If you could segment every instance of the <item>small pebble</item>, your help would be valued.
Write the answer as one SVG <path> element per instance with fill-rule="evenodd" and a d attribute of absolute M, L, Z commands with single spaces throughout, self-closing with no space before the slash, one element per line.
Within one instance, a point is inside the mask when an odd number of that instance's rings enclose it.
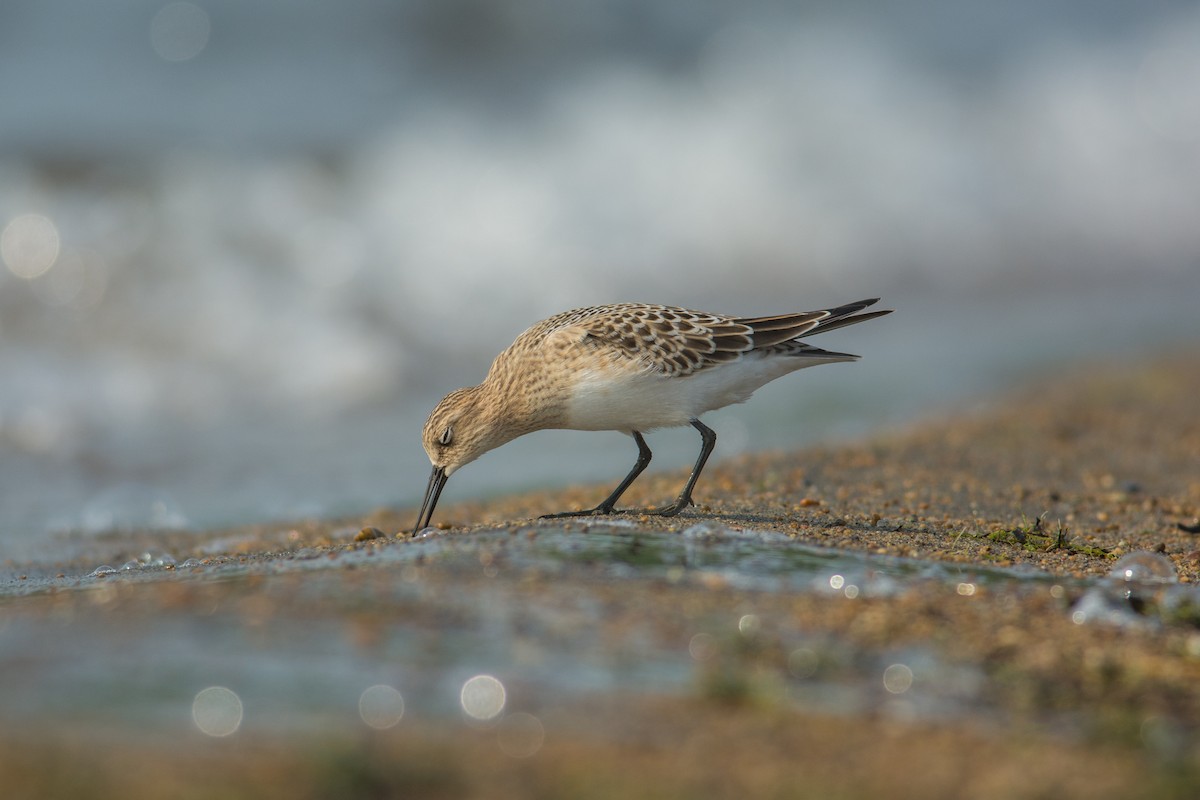
<path fill-rule="evenodd" d="M 376 527 L 368 526 L 361 529 L 354 537 L 354 541 L 359 542 L 372 540 L 376 539 L 385 538 L 385 534 Z"/>

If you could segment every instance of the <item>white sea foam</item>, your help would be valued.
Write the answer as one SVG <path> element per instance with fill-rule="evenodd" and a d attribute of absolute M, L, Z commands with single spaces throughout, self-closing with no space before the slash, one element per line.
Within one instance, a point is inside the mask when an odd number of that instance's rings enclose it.
<path fill-rule="evenodd" d="M 726 412 L 747 447 L 786 445 L 1000 385 L 1022 368 L 1049 360 L 1200 337 L 1190 303 L 1198 288 L 1200 123 L 1192 104 L 1200 47 L 1200 15 L 1186 6 L 1147 11 L 1088 37 L 1068 26 L 1023 31 L 881 29 L 849 15 L 783 16 L 756 6 L 739 16 L 656 21 L 647 50 L 624 59 L 607 39 L 589 57 L 558 54 L 561 71 L 503 62 L 522 87 L 487 102 L 455 79 L 412 31 L 399 32 L 404 58 L 441 76 L 431 95 L 380 77 L 384 39 L 358 34 L 384 7 L 363 0 L 355 24 L 320 17 L 334 59 L 312 84 L 323 107 L 296 107 L 285 126 L 243 104 L 204 117 L 155 95 L 98 97 L 88 127 L 61 131 L 37 100 L 54 87 L 31 45 L 0 54 L 2 74 L 31 76 L 7 151 L 0 151 L 0 230 L 17 221 L 0 274 L 0 536 L 28 536 L 50 527 L 95 527 L 85 511 L 100 503 L 114 520 L 143 518 L 145 508 L 114 505 L 112 487 L 135 487 L 120 496 L 170 498 L 171 520 L 205 524 L 414 501 L 424 483 L 415 431 L 435 396 L 479 378 L 491 357 L 529 323 L 570 306 L 618 300 L 662 301 L 743 314 L 815 307 L 878 292 L 896 309 L 890 333 L 840 331 L 833 347 L 864 353 L 862 365 L 765 389 L 750 409 Z M 503 457 L 520 467 L 465 476 L 458 491 L 611 476 L 630 456 L 627 440 L 587 438 L 591 459 L 547 458 L 547 447 L 508 446 Z M 207 44 L 184 64 L 159 64 L 241 97 L 217 46 L 244 10 L 211 3 Z M 375 117 L 328 87 L 336 77 L 367 91 L 386 85 L 407 103 Z M 88 39 L 74 51 L 102 70 L 123 70 Z M 656 465 L 690 460 L 693 441 L 656 450 Z M 262 53 L 309 74 L 301 58 L 264 39 Z M 373 66 L 354 83 L 343 56 L 357 46 Z M 578 20 L 553 17 L 567 37 L 585 37 Z M 200 131 L 198 144 L 172 134 L 171 122 Z M 979 56 L 954 56 L 955 42 L 976 42 Z M 158 102 L 179 116 L 153 117 Z"/>

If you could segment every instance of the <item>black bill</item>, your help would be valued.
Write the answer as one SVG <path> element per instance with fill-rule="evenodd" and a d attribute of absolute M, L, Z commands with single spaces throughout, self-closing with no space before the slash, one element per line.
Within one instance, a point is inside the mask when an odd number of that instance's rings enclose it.
<path fill-rule="evenodd" d="M 429 525 L 441 492 L 448 479 L 444 469 L 435 466 L 432 471 L 416 526 L 413 531 L 414 535 Z"/>

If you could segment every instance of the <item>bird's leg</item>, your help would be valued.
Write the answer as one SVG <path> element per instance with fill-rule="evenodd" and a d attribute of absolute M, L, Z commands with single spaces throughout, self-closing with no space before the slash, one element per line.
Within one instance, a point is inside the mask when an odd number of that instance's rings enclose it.
<path fill-rule="evenodd" d="M 582 516 L 605 515 L 613 513 L 616 504 L 619 499 L 628 488 L 645 469 L 651 460 L 652 454 L 643 437 L 639 432 L 633 430 L 632 435 L 638 447 L 639 452 L 635 464 L 629 473 L 605 500 L 595 508 L 589 510 L 562 512 L 553 514 L 543 515 L 542 519 Z"/>
<path fill-rule="evenodd" d="M 649 511 L 647 513 L 664 516 L 674 516 L 692 503 L 692 492 L 696 482 L 709 456 L 715 447 L 716 437 L 715 432 L 696 419 L 692 419 L 690 424 L 699 431 L 702 437 L 702 448 L 691 474 L 682 492 L 673 504 Z"/>

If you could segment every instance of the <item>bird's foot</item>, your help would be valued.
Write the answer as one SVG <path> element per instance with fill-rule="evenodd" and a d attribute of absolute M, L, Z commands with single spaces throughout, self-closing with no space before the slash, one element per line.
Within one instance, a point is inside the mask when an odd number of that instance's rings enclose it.
<path fill-rule="evenodd" d="M 673 503 L 662 507 L 640 510 L 631 510 L 621 513 L 628 513 L 643 514 L 653 516 L 673 517 L 692 504 L 691 497 L 680 497 Z"/>
<path fill-rule="evenodd" d="M 538 519 L 549 519 L 579 517 L 609 515 L 614 513 L 614 508 L 610 505 L 601 504 L 601 505 L 589 510 L 570 511 L 541 515 Z"/>
<path fill-rule="evenodd" d="M 626 509 L 617 509 L 613 505 L 603 504 L 589 510 L 569 511 L 543 515 L 538 518 L 543 519 L 549 519 L 594 516 L 605 516 L 614 514 L 638 516 L 642 515 L 672 517 L 692 504 L 691 497 L 680 497 L 673 503 L 662 507 L 643 509 L 630 508 Z"/>

